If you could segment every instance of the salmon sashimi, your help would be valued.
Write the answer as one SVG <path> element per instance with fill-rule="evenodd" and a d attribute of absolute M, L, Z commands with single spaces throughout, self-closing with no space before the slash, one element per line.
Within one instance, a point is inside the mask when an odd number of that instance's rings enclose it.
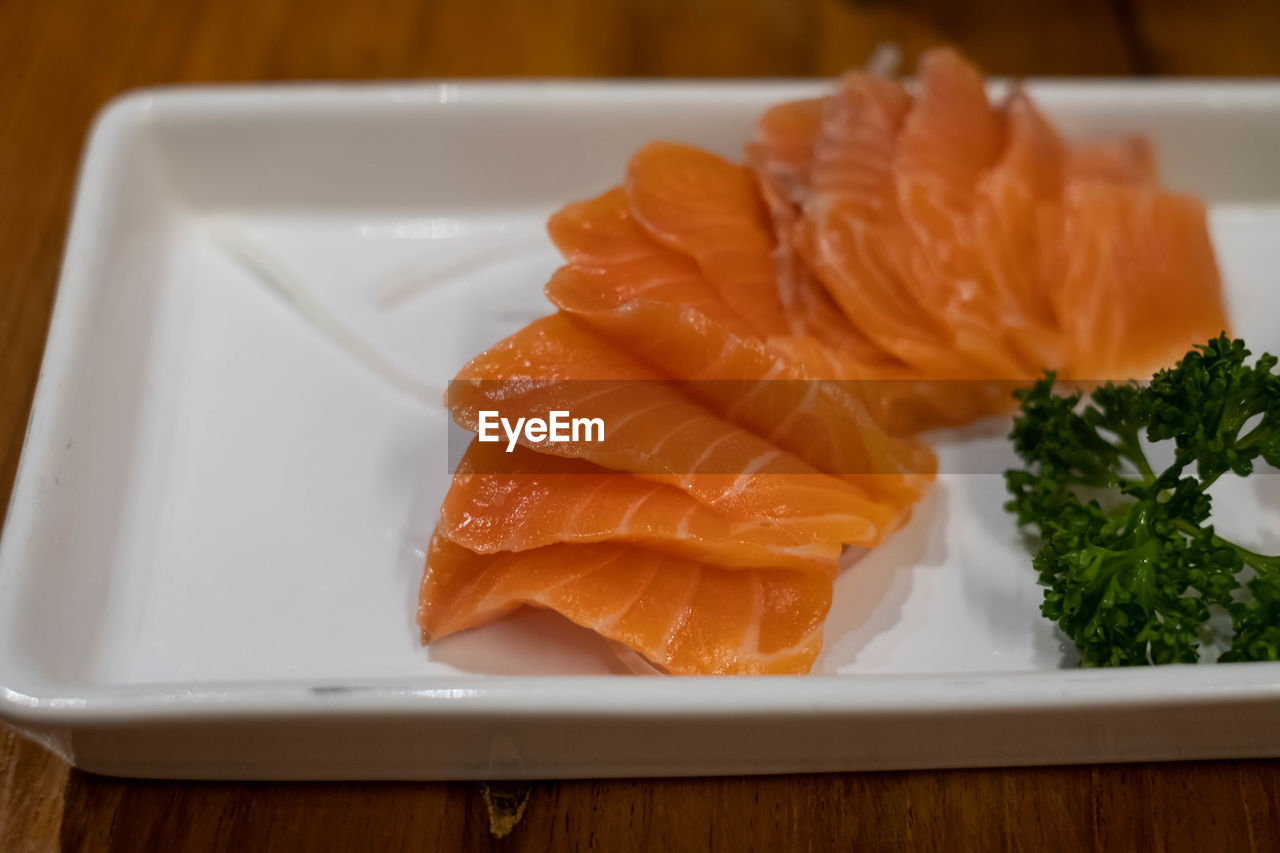
<path fill-rule="evenodd" d="M 1156 170 L 1150 144 L 1140 137 L 1068 147 L 1018 87 L 997 109 L 987 101 L 982 77 L 952 51 L 932 51 L 924 57 L 914 100 L 890 82 L 855 72 L 828 102 L 812 160 L 811 197 L 797 232 L 802 255 L 854 322 L 924 379 L 993 380 L 986 392 L 965 381 L 966 394 L 942 392 L 942 411 L 959 424 L 977 415 L 1007 408 L 1008 380 L 1024 381 L 1044 369 L 1120 368 L 1123 353 L 1136 365 L 1139 349 L 1151 358 L 1160 348 L 1140 330 L 1131 345 L 1118 338 L 1119 327 L 1144 326 L 1135 310 L 1104 318 L 1094 314 L 1107 302 L 1095 285 L 1119 286 L 1110 275 L 1090 283 L 1083 269 L 1099 262 L 1093 250 L 1162 233 L 1169 257 L 1184 255 L 1167 269 L 1185 269 L 1180 306 L 1195 306 L 1203 293 L 1216 295 L 1201 322 L 1191 322 L 1190 311 L 1177 315 L 1177 332 L 1166 337 L 1184 342 L 1199 339 L 1202 328 L 1221 322 L 1219 284 L 1205 227 L 1185 212 L 1179 225 L 1168 202 L 1127 206 L 1129 219 L 1111 241 L 1078 226 L 1077 202 L 1108 190 L 1075 188 L 1095 184 L 1110 186 L 1114 198 L 1129 198 L 1135 187 L 1155 192 Z M 932 426 L 937 412 L 885 405 L 877 416 L 895 429 Z M 1161 263 L 1132 247 L 1124 257 L 1133 277 L 1152 274 Z M 1066 246 L 1093 241 L 1078 258 L 1068 259 Z M 1180 343 L 1160 355 L 1167 360 L 1187 348 Z M 1181 228 L 1189 239 L 1167 241 Z M 1169 215 L 1147 218 L 1157 208 Z"/>
<path fill-rule="evenodd" d="M 738 337 L 690 308 L 655 294 L 609 302 L 610 286 L 618 281 L 606 273 L 592 273 L 567 267 L 556 272 L 546 289 L 554 304 L 639 355 L 670 369 L 683 365 L 688 379 L 680 383 L 693 397 L 734 423 L 752 431 L 824 472 L 846 478 L 899 512 L 919 498 L 932 482 L 937 460 L 929 449 L 918 442 L 890 434 L 881 425 L 884 414 L 874 407 L 879 383 L 859 380 L 810 379 L 802 366 L 804 353 L 780 349 L 781 342 Z M 795 344 L 813 339 L 796 337 Z"/>
<path fill-rule="evenodd" d="M 548 234 L 569 263 L 556 273 L 546 291 L 552 302 L 558 304 L 553 294 L 556 278 L 571 278 L 587 273 L 608 275 L 609 283 L 602 286 L 597 299 L 601 304 L 616 305 L 642 297 L 678 305 L 682 311 L 693 312 L 739 339 L 759 338 L 755 331 L 707 281 L 693 260 L 654 241 L 631 214 L 624 191 L 619 187 L 597 197 L 568 205 L 552 216 L 548 224 Z M 646 329 L 649 334 L 665 331 L 660 327 Z M 671 375 L 679 375 L 683 370 L 677 367 Z"/>
<path fill-rule="evenodd" d="M 1007 319 L 972 215 L 980 178 L 995 166 L 1004 147 L 1004 122 L 988 101 L 982 76 L 952 50 L 929 50 L 921 59 L 916 99 L 903 124 L 894 155 L 893 170 L 899 210 L 907 229 L 900 252 L 905 268 L 901 279 L 923 305 L 929 306 L 955 335 L 955 347 L 981 367 L 985 374 L 977 378 L 1022 379 L 1037 376 L 1042 366 L 1010 351 L 1004 333 Z"/>
<path fill-rule="evenodd" d="M 1046 251 L 1043 271 L 1056 313 L 1064 331 L 1068 353 L 1064 377 L 1087 381 L 1148 376 L 1153 368 L 1166 365 L 1196 344 L 1229 330 L 1216 262 L 1208 232 L 1204 204 L 1193 198 L 1143 186 L 1095 180 L 1074 182 L 1067 188 L 1061 209 L 1044 216 Z"/>
<path fill-rule="evenodd" d="M 768 109 L 757 122 L 755 139 L 746 146 L 746 159 L 760 183 L 762 194 L 774 219 L 775 231 L 784 231 L 804 203 L 810 191 L 810 176 L 814 153 L 814 142 L 820 131 L 828 97 L 822 97 L 782 103 Z"/>
<path fill-rule="evenodd" d="M 1153 146 L 1141 135 L 1076 143 L 1065 139 L 1020 84 L 993 101 L 980 72 L 950 48 L 925 52 L 912 84 L 855 70 L 828 95 L 776 105 L 760 117 L 741 164 L 678 142 L 652 142 L 632 156 L 618 187 L 560 210 L 547 229 L 566 261 L 544 288 L 557 313 L 535 321 L 468 362 L 450 386 L 447 403 L 455 423 L 477 435 L 457 469 L 427 554 L 417 613 L 424 642 L 478 626 L 525 606 L 551 609 L 671 674 L 807 673 L 819 653 L 840 555 L 845 545 L 873 548 L 904 523 L 935 477 L 936 457 L 912 434 L 1011 410 L 1014 390 L 1048 369 L 1081 383 L 1143 375 L 1229 328 L 1203 203 L 1160 188 Z M 599 424 L 601 434 L 547 435 L 553 413 Z M 545 422 L 540 434 L 518 426 L 536 418 Z"/>
<path fill-rule="evenodd" d="M 895 147 L 893 168 L 899 206 L 905 222 L 922 241 L 944 239 L 950 245 L 969 243 L 972 239 L 962 231 L 979 177 L 993 166 L 1003 147 L 1003 128 L 999 117 L 988 101 L 983 77 L 951 49 L 928 50 L 920 60 L 915 101 L 903 121 Z M 957 294 L 952 297 L 962 299 L 966 294 Z"/>
<path fill-rule="evenodd" d="M 891 436 L 911 436 L 930 429 L 962 425 L 984 416 L 1010 410 L 1013 406 L 1012 391 L 1016 383 L 961 379 L 927 378 L 918 369 L 903 367 L 890 369 L 880 365 L 862 365 L 853 360 L 843 360 L 840 365 L 846 386 L 856 390 L 871 416 Z M 793 338 L 770 341 L 774 349 L 784 349 L 794 363 L 829 363 L 829 350 L 815 349 L 811 338 Z M 937 469 L 918 463 L 911 470 L 921 473 Z"/>
<path fill-rule="evenodd" d="M 720 418 L 685 395 L 660 372 L 578 326 L 564 315 L 553 315 L 532 324 L 483 353 L 467 365 L 449 387 L 449 404 L 456 423 L 476 433 L 481 410 L 501 411 L 504 417 L 549 417 L 553 410 L 572 412 L 574 416 L 603 420 L 605 440 L 534 444 L 523 433 L 519 441 L 539 451 L 575 458 L 677 487 L 733 520 L 788 525 L 817 541 L 875 545 L 898 520 L 894 507 L 878 502 L 849 482 L 826 474 L 753 433 Z"/>
<path fill-rule="evenodd" d="M 866 408 L 857 376 L 841 381 L 826 379 L 832 354 L 813 338 L 765 340 L 740 333 L 709 287 L 695 276 L 663 273 L 662 259 L 671 252 L 650 240 L 644 231 L 632 222 L 629 241 L 622 234 L 628 221 L 619 194 L 614 192 L 572 206 L 551 219 L 550 233 L 569 258 L 600 265 L 594 270 L 571 265 L 558 270 L 545 289 L 552 302 L 671 374 L 681 373 L 693 394 L 724 416 L 792 452 L 826 473 L 877 476 L 860 480 L 870 493 L 914 502 L 927 487 L 936 465 L 932 453 L 918 443 L 890 436 Z M 606 230 L 612 234 L 609 243 L 627 262 L 610 265 L 588 253 Z M 807 341 L 824 356 L 778 346 L 785 340 Z M 679 258 L 670 258 L 666 269 L 678 269 Z"/>
<path fill-rule="evenodd" d="M 837 93 L 828 103 L 820 136 L 816 142 L 812 176 L 812 195 L 794 235 L 797 251 L 857 329 L 893 358 L 918 368 L 956 362 L 952 332 L 918 300 L 899 276 L 901 239 L 895 235 L 903 229 L 897 211 L 892 165 L 897 136 L 911 99 L 895 82 L 859 73 L 847 75 Z"/>
<path fill-rule="evenodd" d="M 909 366 L 889 352 L 902 342 L 891 335 L 894 319 L 884 316 L 888 298 L 898 300 L 906 333 L 922 340 L 934 339 L 927 350 L 915 349 L 924 364 L 948 363 L 943 376 L 953 373 L 954 354 L 942 331 L 930 332 L 931 319 L 901 288 L 890 253 L 881 252 L 886 223 L 895 204 L 891 167 L 897 131 L 911 100 L 896 83 L 856 72 L 844 78 L 839 96 L 812 102 L 830 112 L 821 129 L 826 138 L 802 140 L 804 132 L 816 133 L 811 123 L 792 121 L 784 125 L 785 133 L 771 126 L 771 119 L 788 112 L 777 107 L 764 115 L 754 144 L 762 186 L 769 182 L 769 140 L 781 137 L 779 158 L 792 169 L 808 162 L 814 172 L 807 180 L 792 177 L 787 186 L 796 187 L 792 201 L 807 204 L 807 217 L 777 235 L 780 244 L 807 240 L 808 259 L 832 275 L 830 282 L 850 312 L 860 312 L 870 334 L 878 336 L 877 356 L 868 357 L 857 347 L 842 347 L 844 358 L 834 366 L 829 353 L 803 338 L 772 342 L 807 365 L 822 364 L 829 374 L 860 381 L 864 398 L 878 420 L 894 433 L 910 433 L 933 427 L 967 422 L 983 414 L 1008 408 L 1009 385 L 979 386 L 928 377 L 941 371 Z M 848 265 L 841 260 L 823 268 L 823 251 L 853 258 Z M 871 294 L 859 288 L 873 284 L 884 290 Z M 808 158 L 795 153 L 807 149 Z M 821 236 L 822 247 L 812 240 Z"/>
<path fill-rule="evenodd" d="M 960 352 L 955 333 L 937 312 L 925 308 L 903 282 L 918 265 L 911 235 L 899 215 L 893 177 L 893 160 L 898 131 L 912 101 L 895 82 L 855 72 L 843 80 L 817 144 L 813 178 L 814 193 L 797 234 L 799 250 L 854 323 L 904 365 L 863 364 L 854 374 L 868 380 L 868 403 L 889 430 L 899 433 L 970 422 L 976 417 L 1010 408 L 1010 385 L 1006 382 L 983 383 L 994 371 Z"/>
<path fill-rule="evenodd" d="M 775 279 L 772 256 L 773 237 L 751 172 L 695 147 L 655 141 L 642 148 L 629 162 L 624 186 L 631 213 L 657 241 L 693 258 L 710 284 L 759 336 L 766 337 L 791 333 Z"/>
<path fill-rule="evenodd" d="M 546 291 L 550 299 L 564 310 L 557 296 L 575 288 L 558 286 L 579 278 L 584 271 L 609 277 L 600 287 L 601 300 L 593 297 L 589 288 L 577 288 L 576 299 L 616 307 L 642 299 L 676 308 L 683 326 L 708 322 L 739 340 L 765 341 L 754 328 L 740 317 L 721 293 L 711 286 L 691 258 L 656 242 L 632 215 L 624 192 L 620 187 L 595 198 L 573 203 L 552 216 L 547 227 L 550 237 L 570 263 L 555 274 Z M 828 348 L 824 340 L 803 336 L 787 335 L 767 338 L 768 343 L 808 340 L 813 345 L 804 366 L 807 375 L 816 378 L 848 378 L 842 366 L 848 359 L 844 353 Z M 685 346 L 671 352 L 665 339 L 660 346 L 653 341 L 644 355 L 681 375 L 687 368 Z M 771 366 L 733 376 L 739 379 L 760 379 L 770 374 Z M 639 329 L 645 336 L 668 331 L 661 322 Z M 715 347 L 705 350 L 706 357 L 718 356 L 723 350 Z M 673 368 L 662 360 L 674 358 L 680 366 Z"/>
<path fill-rule="evenodd" d="M 980 177 L 995 164 L 1005 137 L 1001 117 L 987 103 L 982 78 L 949 51 L 928 53 L 922 62 L 918 96 L 912 99 L 896 82 L 856 72 L 846 77 L 837 95 L 830 100 L 815 150 L 812 180 L 813 194 L 797 236 L 802 253 L 854 324 L 925 379 L 1022 379 L 1038 370 L 1005 345 L 998 300 L 992 297 L 993 279 L 972 215 Z"/>
<path fill-rule="evenodd" d="M 479 555 L 436 535 L 431 542 L 419 596 L 418 621 L 425 643 L 485 623 L 525 605 L 551 609 L 606 638 L 625 644 L 668 673 L 715 675 L 808 673 L 821 648 L 824 619 L 831 605 L 832 581 L 822 574 L 774 569 L 723 569 L 623 543 L 553 545 L 532 550 Z"/>
<path fill-rule="evenodd" d="M 1006 343 L 1022 362 L 1037 369 L 1060 367 L 1063 358 L 1061 341 L 1048 295 L 1041 284 L 1036 258 L 1039 252 L 1037 218 L 1040 207 L 1060 197 L 1068 147 L 1021 89 L 1015 89 L 1001 109 L 1005 132 L 1005 147 L 995 165 L 978 180 L 973 193 L 972 238 L 976 242 L 975 262 L 985 271 L 988 297 L 999 313 Z"/>
<path fill-rule="evenodd" d="M 728 307 L 744 317 L 755 334 L 766 339 L 780 336 L 811 335 L 831 346 L 869 358 L 877 351 L 845 321 L 829 296 L 808 277 L 794 279 L 795 293 L 780 289 L 776 261 L 776 243 L 760 201 L 758 185 L 749 171 L 695 147 L 670 143 L 651 143 L 634 156 L 628 166 L 625 190 L 632 215 L 656 241 L 691 256 Z"/>
<path fill-rule="evenodd" d="M 797 250 L 795 232 L 799 225 L 803 208 L 811 193 L 810 177 L 815 145 L 828 97 L 784 103 L 770 109 L 759 119 L 755 140 L 746 147 L 747 164 L 755 174 L 772 223 L 775 241 L 773 249 L 774 267 L 778 290 L 789 320 L 789 328 L 793 337 L 812 337 L 863 364 L 880 364 L 893 368 L 896 360 L 879 348 L 845 318 L 838 306 L 809 270 Z"/>
<path fill-rule="evenodd" d="M 473 441 L 457 469 L 442 508 L 438 532 L 449 540 L 479 554 L 528 550 L 558 543 L 627 542 L 695 560 L 727 567 L 769 567 L 834 574 L 840 548 L 837 543 L 804 542 L 786 527 L 729 521 L 674 486 L 643 480 L 625 472 L 610 471 L 584 461 L 537 453 L 518 445 L 510 454 L 497 444 Z"/>

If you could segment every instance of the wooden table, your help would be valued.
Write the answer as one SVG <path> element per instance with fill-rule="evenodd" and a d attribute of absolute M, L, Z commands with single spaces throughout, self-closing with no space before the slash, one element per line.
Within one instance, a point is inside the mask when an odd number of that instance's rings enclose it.
<path fill-rule="evenodd" d="M 909 62 L 922 47 L 948 40 L 997 74 L 1280 74 L 1280 3 L 1135 0 L 844 2 L 837 0 L 489 0 L 481 2 L 247 0 L 243 2 L 0 0 L 0 494 L 8 495 L 16 468 L 49 316 L 77 157 L 91 115 L 109 96 L 135 86 L 185 82 L 507 75 L 720 76 L 829 75 L 861 62 L 883 40 L 899 43 Z M 1141 850 L 1174 847 L 1233 850 L 1273 848 L 1280 840 L 1280 762 L 1256 762 L 653 781 L 547 782 L 532 787 L 523 820 L 503 841 L 491 840 L 487 800 L 526 793 L 470 784 L 211 784 L 116 781 L 75 771 L 7 731 L 0 752 L 0 850 L 111 846 L 118 849 L 265 848 L 269 845 L 460 847 L 666 849 L 800 846 L 1038 848 Z"/>

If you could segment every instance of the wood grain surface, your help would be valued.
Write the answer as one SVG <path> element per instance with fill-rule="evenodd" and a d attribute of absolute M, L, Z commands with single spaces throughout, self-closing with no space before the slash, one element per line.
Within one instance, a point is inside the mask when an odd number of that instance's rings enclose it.
<path fill-rule="evenodd" d="M 91 116 L 111 95 L 136 86 L 188 82 L 505 75 L 694 76 L 828 75 L 862 62 L 877 44 L 892 40 L 910 63 L 920 50 L 941 41 L 956 44 L 993 74 L 1093 74 L 1280 75 L 1280 4 L 1273 0 L 1047 0 L 1040 2 L 784 0 L 368 0 L 210 0 L 0 0 L 0 493 L 7 504 L 43 348 L 78 155 Z M 0 850 L 99 849 L 131 850 L 344 848 L 681 850 L 686 849 L 876 849 L 1267 850 L 1280 846 L 1280 761 L 711 779 L 538 783 L 529 792 L 523 817 L 501 841 L 491 836 L 488 802 L 520 801 L 524 791 L 467 784 L 220 784 L 117 781 L 75 771 L 7 730 L 0 746 Z"/>

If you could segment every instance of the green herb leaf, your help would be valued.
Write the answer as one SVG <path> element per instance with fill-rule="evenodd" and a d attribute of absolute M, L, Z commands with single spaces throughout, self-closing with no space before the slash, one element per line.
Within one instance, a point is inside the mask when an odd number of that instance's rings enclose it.
<path fill-rule="evenodd" d="M 1273 660 L 1280 656 L 1280 558 L 1260 555 L 1218 537 L 1209 523 L 1212 507 L 1207 488 L 1226 472 L 1248 477 L 1259 458 L 1274 466 L 1280 459 L 1280 379 L 1273 372 L 1278 359 L 1264 354 L 1250 367 L 1244 342 L 1221 336 L 1187 354 L 1176 367 L 1158 372 L 1147 387 L 1132 383 L 1097 387 L 1086 400 L 1081 393 L 1054 394 L 1054 373 L 1015 394 L 1022 407 L 1009 439 L 1025 466 L 1004 473 L 1011 500 L 1005 505 L 1021 525 L 1037 526 L 1042 546 L 1032 562 L 1046 591 L 1042 609 L 1079 648 L 1084 666 L 1113 666 L 1197 661 L 1200 633 L 1213 605 L 1227 609 L 1234 621 L 1233 645 L 1221 660 Z M 1143 436 L 1148 442 L 1173 441 L 1174 461 L 1162 471 L 1154 471 L 1143 448 Z M 1248 597 L 1234 600 L 1246 565 L 1256 574 L 1243 585 Z"/>

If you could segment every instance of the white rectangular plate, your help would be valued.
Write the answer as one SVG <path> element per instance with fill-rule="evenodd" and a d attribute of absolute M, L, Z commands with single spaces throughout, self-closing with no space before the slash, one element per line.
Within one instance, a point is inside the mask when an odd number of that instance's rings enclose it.
<path fill-rule="evenodd" d="M 88 147 L 42 374 L 0 552 L 0 714 L 84 768 L 121 775 L 266 778 L 465 778 L 743 773 L 1280 754 L 1280 664 L 1174 667 L 1137 671 L 1078 671 L 1056 628 L 1043 619 L 1026 543 L 1002 509 L 1007 421 L 937 437 L 943 466 L 987 473 L 945 474 L 904 531 L 841 575 L 815 675 L 795 678 L 671 679 L 626 676 L 601 640 L 547 612 L 530 612 L 421 648 L 412 616 L 424 549 L 448 481 L 445 413 L 434 395 L 468 358 L 548 309 L 540 288 L 558 262 L 542 224 L 558 206 L 616 184 L 630 153 L 651 138 L 681 139 L 737 158 L 759 112 L 771 103 L 816 92 L 816 83 L 710 84 L 470 84 L 162 90 L 129 95 L 102 113 Z M 1042 105 L 1074 139 L 1143 131 L 1155 140 L 1166 182 L 1207 199 L 1236 329 L 1257 349 L 1279 350 L 1280 85 L 1045 83 L 1031 87 Z M 1220 490 L 1222 527 L 1264 551 L 1280 551 L 1280 477 L 1262 475 Z"/>

